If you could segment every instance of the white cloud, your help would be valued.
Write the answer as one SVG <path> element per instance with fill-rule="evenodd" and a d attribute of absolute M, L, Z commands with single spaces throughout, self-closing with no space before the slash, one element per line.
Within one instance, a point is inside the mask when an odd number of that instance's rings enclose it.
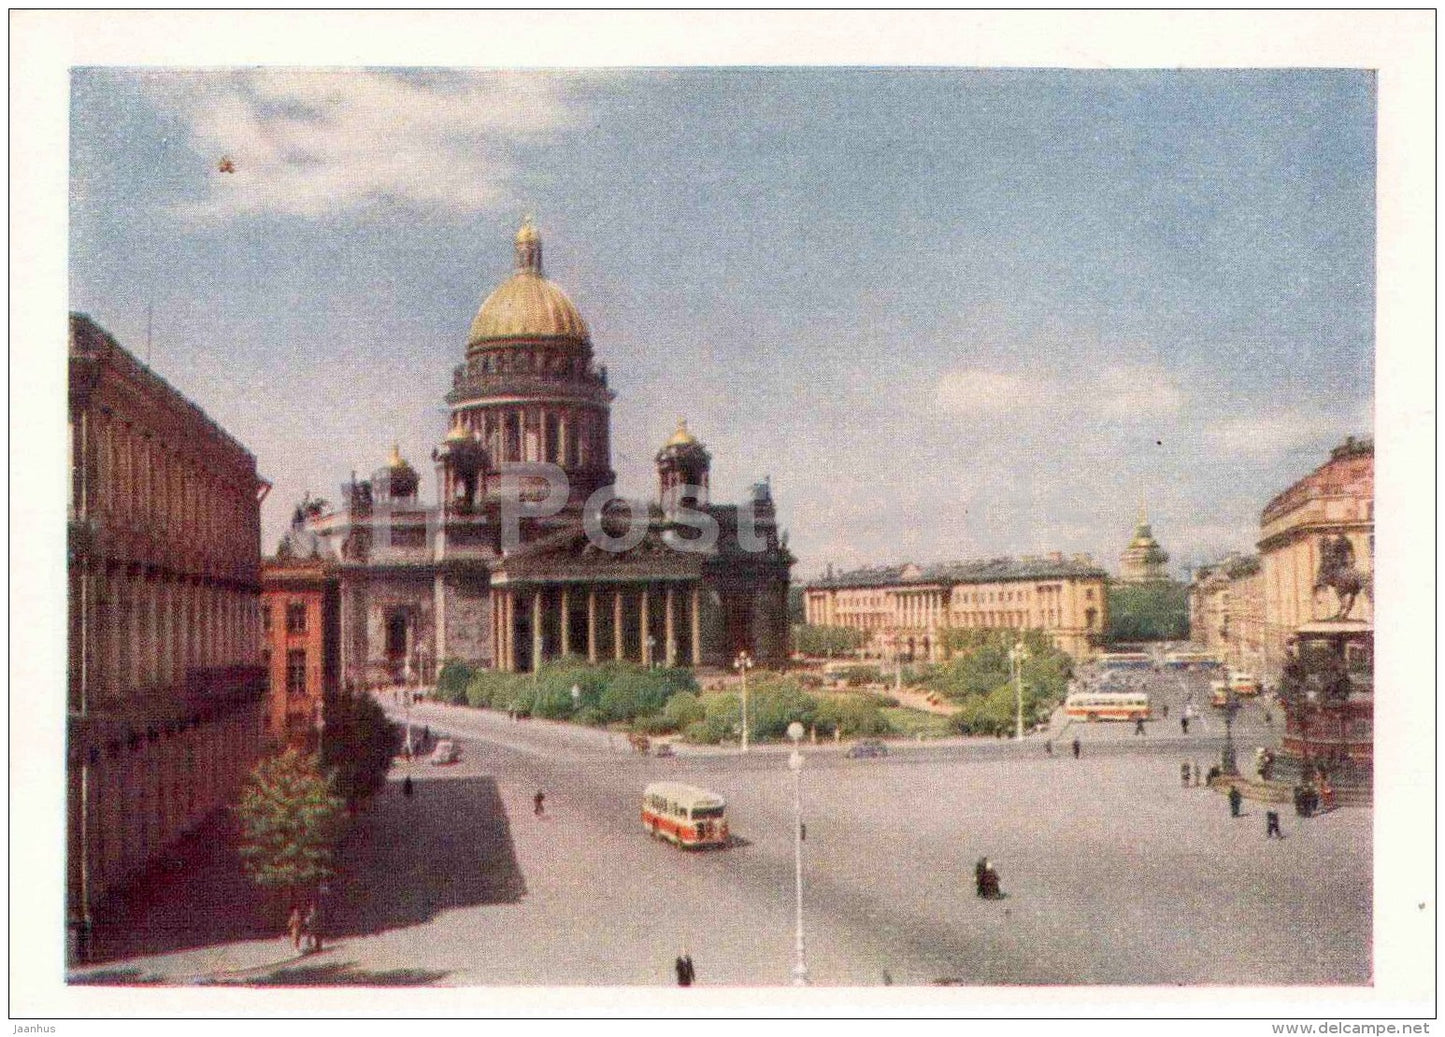
<path fill-rule="evenodd" d="M 1236 416 L 1211 423 L 1205 429 L 1205 438 L 1211 450 L 1226 455 L 1276 456 L 1341 440 L 1349 433 L 1369 432 L 1372 427 L 1373 401 L 1362 400 L 1342 412 L 1307 406 L 1300 406 L 1261 413 Z"/>
<path fill-rule="evenodd" d="M 502 201 L 514 171 L 512 149 L 518 142 L 572 126 L 576 119 L 554 80 L 501 74 L 474 77 L 451 74 L 405 76 L 379 71 L 257 70 L 233 73 L 157 74 L 148 81 L 154 93 L 178 112 L 189 130 L 193 147 L 208 163 L 210 179 L 206 196 L 186 208 L 187 216 L 210 222 L 241 214 L 265 212 L 314 217 L 385 200 L 424 210 L 480 212 Z M 235 172 L 222 174 L 217 167 L 222 155 L 233 159 Z"/>
<path fill-rule="evenodd" d="M 964 417 L 994 418 L 1012 415 L 1041 415 L 1057 409 L 1075 416 L 1117 420 L 1133 417 L 1161 417 L 1181 413 L 1187 400 L 1177 381 L 1159 364 L 1112 365 L 1071 378 L 1031 371 L 1001 371 L 978 368 L 957 369 L 943 374 L 937 381 L 936 402 L 943 410 Z"/>

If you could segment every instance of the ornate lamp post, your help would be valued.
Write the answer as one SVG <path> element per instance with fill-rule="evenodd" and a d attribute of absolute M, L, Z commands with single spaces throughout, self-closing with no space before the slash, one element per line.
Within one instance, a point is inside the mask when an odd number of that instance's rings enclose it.
<path fill-rule="evenodd" d="M 794 841 L 795 855 L 795 962 L 793 970 L 793 984 L 799 986 L 807 985 L 808 975 L 806 964 L 803 925 L 803 894 L 801 856 L 802 832 L 800 778 L 803 762 L 800 750 L 800 743 L 804 733 L 803 725 L 795 720 L 788 726 L 787 733 L 794 746 L 789 758 L 789 767 L 793 774 L 794 807 L 795 811 Z"/>
<path fill-rule="evenodd" d="M 734 667 L 740 674 L 742 679 L 741 692 L 742 713 L 741 736 L 741 751 L 747 753 L 749 746 L 748 699 L 748 688 L 747 681 L 748 671 L 754 666 L 754 662 L 750 654 L 746 651 L 741 651 L 735 660 Z"/>
<path fill-rule="evenodd" d="M 1009 658 L 1012 665 L 1016 694 L 1016 740 L 1022 740 L 1024 736 L 1022 692 L 1022 668 L 1024 661 L 1031 657 L 1022 642 L 1018 642 L 1010 649 Z"/>

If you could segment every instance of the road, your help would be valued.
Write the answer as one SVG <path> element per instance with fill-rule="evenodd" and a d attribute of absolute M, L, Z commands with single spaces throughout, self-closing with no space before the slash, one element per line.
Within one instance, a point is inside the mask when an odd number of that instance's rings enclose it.
<path fill-rule="evenodd" d="M 813 984 L 1365 984 L 1371 965 L 1371 810 L 1347 807 L 1309 820 L 1283 815 L 1285 840 L 1265 840 L 1263 809 L 1254 803 L 1235 821 L 1221 794 L 1179 784 L 1179 763 L 1217 759 L 1224 723 L 1207 705 L 1186 738 L 1175 721 L 1187 695 L 1204 702 L 1205 677 L 1149 676 L 1156 703 L 1171 712 L 1138 736 L 1132 724 L 1062 724 L 1025 740 L 961 739 L 895 746 L 886 759 L 847 760 L 840 745 L 806 746 L 803 774 L 806 954 Z M 413 726 L 461 743 L 462 761 L 451 766 L 401 765 L 349 832 L 324 907 L 328 953 L 288 965 L 297 983 L 488 985 L 671 985 L 676 955 L 691 953 L 700 985 L 783 985 L 792 981 L 794 926 L 792 778 L 781 746 L 757 746 L 750 754 L 682 747 L 674 758 L 641 757 L 603 731 L 424 703 L 411 709 Z M 263 981 L 291 951 L 258 894 L 245 886 L 227 840 L 206 837 L 184 864 L 153 876 L 113 926 L 106 960 L 88 972 L 174 980 Z M 665 776 L 722 792 L 739 845 L 721 851 L 689 852 L 646 838 L 638 814 L 642 787 Z M 1262 704 L 1249 703 L 1234 725 L 1242 762 L 1272 737 Z M 972 862 L 985 853 L 995 861 L 1007 899 L 984 903 L 972 894 Z M 198 891 L 225 889 L 224 905 L 198 912 Z M 546 791 L 544 816 L 533 816 L 532 797 Z M 409 769 L 416 793 L 401 792 Z"/>
<path fill-rule="evenodd" d="M 813 983 L 848 985 L 958 981 L 975 984 L 1365 983 L 1370 963 L 1370 813 L 1352 808 L 1305 821 L 1286 816 L 1284 841 L 1266 841 L 1261 807 L 1234 821 L 1218 793 L 1179 786 L 1179 761 L 1216 756 L 1223 721 L 1203 707 L 1205 735 L 1180 736 L 1170 719 L 1140 737 L 1121 724 L 1073 725 L 1046 757 L 1041 734 L 1019 745 L 991 740 L 899 747 L 886 759 L 850 761 L 835 747 L 806 747 L 803 780 L 807 961 Z M 642 984 L 670 982 L 670 963 L 685 949 L 693 955 L 701 983 L 786 984 L 793 964 L 792 778 L 777 748 L 654 759 L 633 755 L 605 733 L 439 705 L 420 705 L 411 718 L 463 743 L 463 763 L 442 769 L 415 763 L 417 797 L 386 805 L 424 815 L 443 787 L 487 776 L 496 782 L 526 894 L 507 906 L 463 904 L 437 913 L 422 926 L 366 936 L 367 967 L 396 968 L 422 963 L 460 984 Z M 740 846 L 692 854 L 645 838 L 638 819 L 638 795 L 647 782 L 664 776 L 704 785 L 725 795 Z M 972 896 L 971 864 L 982 853 L 996 860 L 1008 899 L 985 903 Z M 1235 724 L 1242 760 L 1268 733 L 1261 706 L 1249 705 Z M 1190 690 L 1198 703 L 1207 680 L 1151 676 L 1176 715 Z M 532 793 L 546 790 L 546 816 L 532 816 Z M 1063 749 L 1077 734 L 1084 750 L 1077 761 Z"/>

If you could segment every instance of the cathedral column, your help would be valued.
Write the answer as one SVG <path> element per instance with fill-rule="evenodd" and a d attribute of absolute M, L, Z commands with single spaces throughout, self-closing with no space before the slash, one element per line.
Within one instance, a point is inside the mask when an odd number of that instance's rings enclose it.
<path fill-rule="evenodd" d="M 701 666 L 700 611 L 700 586 L 694 583 L 691 593 L 691 643 L 692 663 L 694 667 Z"/>
<path fill-rule="evenodd" d="M 571 647 L 570 642 L 570 591 L 568 587 L 564 586 L 561 591 L 561 606 L 559 639 L 560 657 L 565 657 L 570 654 Z"/>
<path fill-rule="evenodd" d="M 650 667 L 652 663 L 652 650 L 649 644 L 649 604 L 650 594 L 648 586 L 644 584 L 640 594 L 639 611 L 640 650 L 644 667 Z"/>
<path fill-rule="evenodd" d="M 541 669 L 543 655 L 543 638 L 542 633 L 543 611 L 543 589 L 539 587 L 532 592 L 532 669 L 534 673 Z"/>
<path fill-rule="evenodd" d="M 558 454 L 558 465 L 564 468 L 569 467 L 568 446 L 567 436 L 568 424 L 565 411 L 560 411 L 557 416 Z"/>
<path fill-rule="evenodd" d="M 619 587 L 614 590 L 613 599 L 613 624 L 614 646 L 614 657 L 616 661 L 622 661 L 624 656 L 623 619 L 623 590 Z"/>
<path fill-rule="evenodd" d="M 515 590 L 510 587 L 505 591 L 504 600 L 504 618 L 505 668 L 507 672 L 514 672 L 516 668 L 516 599 Z"/>
<path fill-rule="evenodd" d="M 597 635 L 596 592 L 595 587 L 590 587 L 588 592 L 587 605 L 588 629 L 588 657 L 589 663 L 595 664 L 597 660 Z"/>
<path fill-rule="evenodd" d="M 675 597 L 673 585 L 669 583 L 666 588 L 665 597 L 665 660 L 668 667 L 675 666 L 677 651 L 675 617 Z"/>

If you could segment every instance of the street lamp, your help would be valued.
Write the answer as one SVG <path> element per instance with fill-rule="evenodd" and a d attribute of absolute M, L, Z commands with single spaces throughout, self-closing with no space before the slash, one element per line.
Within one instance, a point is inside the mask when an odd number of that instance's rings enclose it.
<path fill-rule="evenodd" d="M 1232 688 L 1227 688 L 1224 709 L 1224 716 L 1226 732 L 1226 743 L 1222 751 L 1221 766 L 1222 772 L 1227 775 L 1234 775 L 1238 773 L 1236 752 L 1232 737 L 1232 726 L 1234 718 L 1241 706 Z"/>
<path fill-rule="evenodd" d="M 754 662 L 748 651 L 741 651 L 734 662 L 734 668 L 740 673 L 742 682 L 741 687 L 742 718 L 741 731 L 741 751 L 747 753 L 749 745 L 748 703 L 748 692 L 747 679 L 748 671 L 754 666 Z"/>
<path fill-rule="evenodd" d="M 1029 654 L 1022 642 L 1018 642 L 1010 649 L 1009 658 L 1013 667 L 1016 696 L 1017 711 L 1016 716 L 1016 739 L 1021 741 L 1024 737 L 1023 718 L 1022 685 L 1022 668 L 1024 661 L 1029 658 Z"/>
<path fill-rule="evenodd" d="M 789 758 L 789 766 L 793 774 L 793 782 L 795 817 L 794 845 L 795 849 L 795 948 L 796 958 L 793 970 L 793 981 L 795 986 L 806 986 L 808 979 L 803 928 L 803 895 L 801 853 L 802 832 L 800 778 L 803 762 L 799 746 L 804 733 L 803 725 L 795 720 L 788 726 L 787 733 L 794 746 Z"/>

